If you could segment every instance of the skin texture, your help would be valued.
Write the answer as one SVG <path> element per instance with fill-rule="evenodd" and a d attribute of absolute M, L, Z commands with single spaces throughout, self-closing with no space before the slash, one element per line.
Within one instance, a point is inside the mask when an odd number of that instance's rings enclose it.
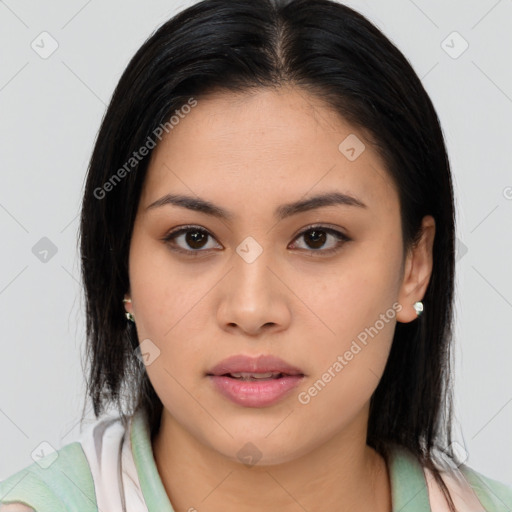
<path fill-rule="evenodd" d="M 431 273 L 435 222 L 429 215 L 423 219 L 423 237 L 404 257 L 398 194 L 379 157 L 362 133 L 302 89 L 288 87 L 277 90 L 262 89 L 250 94 L 217 93 L 203 98 L 154 149 L 139 205 L 130 248 L 128 304 L 124 307 L 134 315 L 140 341 L 149 339 L 157 356 L 145 369 L 164 407 L 160 430 L 153 440 L 154 455 L 162 481 L 176 511 L 236 511 L 391 511 L 391 495 L 388 470 L 382 457 L 366 445 L 369 401 L 385 368 L 396 323 L 416 320 L 413 304 L 424 296 Z M 273 354 L 300 368 L 306 376 L 298 388 L 275 405 L 261 408 L 242 407 L 226 399 L 214 389 L 206 374 L 216 363 L 233 354 Z M 273 216 L 275 207 L 329 190 L 350 194 L 366 204 L 365 208 L 347 205 L 322 207 L 277 221 Z M 385 324 L 308 404 L 299 403 L 298 394 L 308 390 L 367 327 Z M 147 210 L 147 206 L 170 192 L 198 196 L 233 213 L 230 222 L 170 204 Z M 324 231 L 324 245 L 302 231 L 316 222 L 349 236 L 334 255 L 324 252 L 337 245 L 336 237 Z M 162 240 L 172 229 L 191 224 L 210 233 L 195 246 L 183 234 L 169 243 Z M 365 150 L 352 162 L 337 147 L 351 133 L 365 143 Z M 250 235 L 264 251 L 250 264 L 235 249 Z M 247 468 L 236 454 L 250 441 L 262 453 L 258 463 Z M 395 302 L 401 310 L 385 322 L 375 323 Z M 173 246 L 198 253 L 191 256 L 173 251 Z"/>
<path fill-rule="evenodd" d="M 34 509 L 24 504 L 16 502 L 17 503 L 5 504 L 0 504 L 0 512 L 35 512 Z"/>

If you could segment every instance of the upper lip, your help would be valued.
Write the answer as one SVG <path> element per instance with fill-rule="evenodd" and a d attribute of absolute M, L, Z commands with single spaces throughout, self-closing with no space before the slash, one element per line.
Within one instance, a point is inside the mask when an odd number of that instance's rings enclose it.
<path fill-rule="evenodd" d="M 253 357 L 239 354 L 227 358 L 221 361 L 208 371 L 207 375 L 222 375 L 232 373 L 265 373 L 269 372 L 276 373 L 280 373 L 288 375 L 305 375 L 300 369 L 289 364 L 278 357 L 271 355 L 261 355 L 257 357 Z"/>

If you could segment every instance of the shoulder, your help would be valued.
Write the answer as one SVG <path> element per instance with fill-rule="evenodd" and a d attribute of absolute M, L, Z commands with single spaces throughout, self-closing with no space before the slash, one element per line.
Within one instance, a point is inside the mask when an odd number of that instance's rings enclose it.
<path fill-rule="evenodd" d="M 96 511 L 95 502 L 94 484 L 87 459 L 79 442 L 73 442 L 41 458 L 25 468 L 13 474 L 0 483 L 0 512 L 20 512 L 34 509 L 38 512 L 50 511 L 54 512 L 87 511 Z"/>
<path fill-rule="evenodd" d="M 490 478 L 463 463 L 457 467 L 452 462 L 448 463 L 444 458 L 442 462 L 436 461 L 436 465 L 441 477 L 449 491 L 457 511 L 464 512 L 469 511 L 512 512 L 512 486 Z M 408 449 L 402 446 L 394 446 L 391 459 L 391 475 L 394 486 L 394 497 L 406 505 L 414 498 L 421 502 L 421 494 L 409 488 L 421 488 L 421 482 L 425 482 L 428 498 L 421 503 L 425 510 L 431 510 L 435 512 L 443 512 L 448 511 L 446 500 L 442 491 L 429 468 L 421 465 L 419 459 Z M 417 507 L 410 510 L 420 509 Z M 399 506 L 397 510 L 403 509 Z"/>
<path fill-rule="evenodd" d="M 460 470 L 486 510 L 500 512 L 509 512 L 512 508 L 512 486 L 500 481 L 492 479 L 488 477 L 468 466 L 462 465 Z"/>
<path fill-rule="evenodd" d="M 126 437 L 125 432 L 126 425 L 119 416 L 105 415 L 95 420 L 82 432 L 77 440 L 39 458 L 35 462 L 0 482 L 0 512 L 98 512 L 100 500 L 103 505 L 110 504 L 104 509 L 113 508 L 112 503 L 120 504 L 121 496 L 115 496 L 114 490 L 117 485 L 121 485 L 119 478 L 121 448 Z M 130 447 L 130 443 L 124 443 L 126 451 Z"/>

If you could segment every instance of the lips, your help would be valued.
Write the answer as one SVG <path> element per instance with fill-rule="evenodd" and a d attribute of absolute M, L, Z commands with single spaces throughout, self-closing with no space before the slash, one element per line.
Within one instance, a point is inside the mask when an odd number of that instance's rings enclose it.
<path fill-rule="evenodd" d="M 288 376 L 305 376 L 302 370 L 273 355 L 261 355 L 257 357 L 251 357 L 240 354 L 224 359 L 207 372 L 207 376 L 227 376 L 235 379 L 244 380 L 266 380 L 280 378 Z"/>
<path fill-rule="evenodd" d="M 223 396 L 238 406 L 254 408 L 269 407 L 276 404 L 289 397 L 291 393 L 306 377 L 302 370 L 290 364 L 275 356 L 269 355 L 261 355 L 257 358 L 243 355 L 237 355 L 228 358 L 218 363 L 206 374 L 214 388 Z"/>

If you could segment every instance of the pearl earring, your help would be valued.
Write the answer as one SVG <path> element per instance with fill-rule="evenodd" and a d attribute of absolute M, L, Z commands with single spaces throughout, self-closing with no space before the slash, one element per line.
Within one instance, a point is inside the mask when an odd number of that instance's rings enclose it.
<path fill-rule="evenodd" d="M 418 317 L 423 313 L 424 307 L 422 302 L 421 301 L 417 301 L 413 306 L 416 312 Z"/>
<path fill-rule="evenodd" d="M 125 312 L 126 319 L 134 323 L 135 321 L 135 319 L 132 313 L 128 312 Z M 131 299 L 123 299 L 123 303 L 130 303 L 132 302 Z"/>

